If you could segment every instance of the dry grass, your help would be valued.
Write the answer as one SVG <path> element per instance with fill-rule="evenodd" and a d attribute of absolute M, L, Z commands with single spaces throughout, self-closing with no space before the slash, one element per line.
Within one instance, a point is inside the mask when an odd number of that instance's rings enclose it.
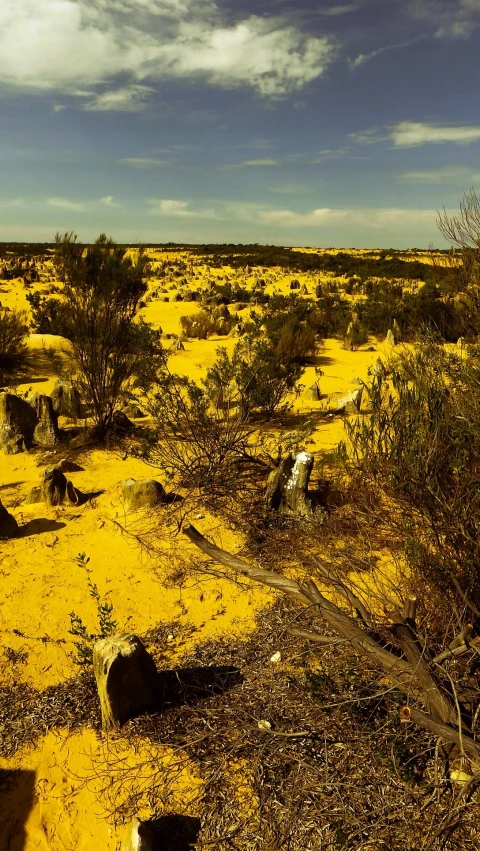
<path fill-rule="evenodd" d="M 201 819 L 198 847 L 211 846 L 224 851 L 262 851 L 322 849 L 396 849 L 461 851 L 478 847 L 478 818 L 474 783 L 463 789 L 451 785 L 433 740 L 420 730 L 400 722 L 397 709 L 402 696 L 385 686 L 366 662 L 332 636 L 332 644 L 314 653 L 305 641 L 290 634 L 290 626 L 311 627 L 309 612 L 282 601 L 263 615 L 253 636 L 246 641 L 208 643 L 197 648 L 176 672 L 164 674 L 164 711 L 128 722 L 117 737 L 140 754 L 135 765 L 119 758 L 106 740 L 102 760 L 93 766 L 92 780 L 100 784 L 100 802 L 117 823 L 131 818 L 146 800 L 156 818 L 168 814 L 172 788 L 187 765 L 193 766 L 201 779 L 200 791 L 186 813 Z M 0 698 L 1 753 L 8 756 L 56 726 L 72 730 L 86 725 L 99 731 L 100 717 L 91 673 L 40 693 L 23 685 L 5 689 Z M 144 638 L 160 669 L 165 666 L 163 654 L 170 625 L 162 625 Z M 280 649 L 282 658 L 277 665 L 270 661 L 272 654 Z M 270 728 L 259 729 L 259 721 L 269 721 Z M 163 757 L 167 750 L 174 755 L 165 763 Z"/>

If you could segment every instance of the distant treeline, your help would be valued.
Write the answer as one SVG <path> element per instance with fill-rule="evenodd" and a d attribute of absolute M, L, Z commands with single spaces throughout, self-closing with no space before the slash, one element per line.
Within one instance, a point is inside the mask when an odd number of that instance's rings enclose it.
<path fill-rule="evenodd" d="M 194 255 L 204 258 L 208 265 L 218 268 L 225 264 L 235 268 L 246 267 L 279 267 L 290 272 L 329 272 L 339 276 L 351 277 L 355 275 L 364 280 L 374 277 L 391 279 L 416 280 L 433 283 L 453 281 L 454 273 L 453 269 L 436 266 L 416 260 L 412 261 L 401 258 L 407 256 L 407 252 L 399 249 L 384 249 L 359 256 L 342 251 L 335 254 L 299 252 L 293 249 L 274 245 L 242 244 L 208 244 L 198 245 L 169 243 L 161 244 L 148 243 L 147 248 L 163 251 L 187 251 Z M 44 254 L 54 249 L 55 243 L 0 243 L 0 258 L 5 258 L 13 253 L 24 257 Z M 420 253 L 429 254 L 427 249 L 414 249 Z M 129 247 L 140 247 L 140 244 L 129 244 Z"/>

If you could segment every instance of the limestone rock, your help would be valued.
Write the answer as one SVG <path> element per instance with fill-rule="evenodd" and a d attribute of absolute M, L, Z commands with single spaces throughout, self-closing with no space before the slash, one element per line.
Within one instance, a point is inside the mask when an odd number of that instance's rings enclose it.
<path fill-rule="evenodd" d="M 392 331 L 394 338 L 395 341 L 397 342 L 401 341 L 401 333 L 400 328 L 395 318 L 393 321 L 392 327 Z"/>
<path fill-rule="evenodd" d="M 135 818 L 127 827 L 121 849 L 121 851 L 160 851 L 153 829 L 147 824 Z"/>
<path fill-rule="evenodd" d="M 122 493 L 125 505 L 128 509 L 135 510 L 152 507 L 166 501 L 166 493 L 161 483 L 153 479 L 137 480 L 130 478 L 122 481 Z"/>
<path fill-rule="evenodd" d="M 306 452 L 289 453 L 281 462 L 278 468 L 272 471 L 267 482 L 266 498 L 267 508 L 276 511 L 281 514 L 288 514 L 311 519 L 313 512 L 312 500 L 308 497 L 308 485 L 314 461 L 313 455 Z"/>
<path fill-rule="evenodd" d="M 13 516 L 7 510 L 0 500 L 0 539 L 4 540 L 18 536 L 18 531 L 19 531 L 17 522 Z"/>
<path fill-rule="evenodd" d="M 134 404 L 130 404 L 123 408 L 123 413 L 130 419 L 134 419 L 143 418 L 147 415 L 136 405 Z"/>
<path fill-rule="evenodd" d="M 42 502 L 43 500 L 42 485 L 33 486 L 30 490 L 25 500 L 25 504 L 34 504 Z"/>
<path fill-rule="evenodd" d="M 82 471 L 85 469 L 82 466 L 71 460 L 67 458 L 63 458 L 51 468 L 55 467 L 63 473 L 68 473 Z"/>
<path fill-rule="evenodd" d="M 361 403 L 364 387 L 362 386 L 355 390 L 335 401 L 335 411 L 338 413 L 346 412 L 347 413 L 352 413 L 360 411 Z"/>
<path fill-rule="evenodd" d="M 57 421 L 57 416 L 54 410 L 52 400 L 49 396 L 40 394 L 34 394 L 31 401 L 32 406 L 36 409 L 38 420 L 34 433 L 34 440 L 41 446 L 49 447 L 57 444 L 60 438 Z"/>
<path fill-rule="evenodd" d="M 383 362 L 379 356 L 373 365 L 373 366 L 369 367 L 368 372 L 369 375 L 385 378 L 387 372 Z"/>
<path fill-rule="evenodd" d="M 155 663 L 138 636 L 125 633 L 120 633 L 99 641 L 94 645 L 93 658 L 94 671 L 101 707 L 103 731 L 108 731 L 119 726 L 130 718 L 154 708 L 157 700 L 157 673 Z"/>
<path fill-rule="evenodd" d="M 113 414 L 111 424 L 114 431 L 118 434 L 124 435 L 130 432 L 133 428 L 133 424 L 128 417 L 125 412 L 120 410 L 116 410 Z"/>
<path fill-rule="evenodd" d="M 84 406 L 82 403 L 79 391 L 71 380 L 65 379 L 59 379 L 56 383 L 51 395 L 54 410 L 57 416 L 64 416 L 73 419 L 82 418 L 85 414 Z"/>
<path fill-rule="evenodd" d="M 168 351 L 172 353 L 185 350 L 185 347 L 183 343 L 180 339 L 176 339 L 170 346 Z"/>
<path fill-rule="evenodd" d="M 43 500 L 50 506 L 59 506 L 64 502 L 67 492 L 67 480 L 64 474 L 54 466 L 53 468 L 47 468 L 44 472 L 41 488 Z"/>
<path fill-rule="evenodd" d="M 319 386 L 317 382 L 314 382 L 305 392 L 304 397 L 309 400 L 314 401 L 320 401 L 321 397 L 321 394 Z"/>
<path fill-rule="evenodd" d="M 396 341 L 393 332 L 389 329 L 387 333 L 384 343 L 388 345 L 395 346 Z"/>
<path fill-rule="evenodd" d="M 31 448 L 35 429 L 37 422 L 37 415 L 34 408 L 27 402 L 14 394 L 6 393 L 0 393 L 0 444 L 6 454 L 15 454 Z"/>

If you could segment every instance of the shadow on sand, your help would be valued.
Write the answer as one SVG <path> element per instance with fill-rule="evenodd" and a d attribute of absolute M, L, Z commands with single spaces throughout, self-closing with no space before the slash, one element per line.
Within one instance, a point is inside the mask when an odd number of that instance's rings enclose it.
<path fill-rule="evenodd" d="M 27 537 L 48 532 L 53 532 L 66 527 L 66 523 L 46 518 L 36 518 L 38 519 L 33 519 L 24 525 L 20 527 L 18 537 L 21 538 Z"/>
<path fill-rule="evenodd" d="M 171 814 L 147 821 L 146 823 L 153 831 L 158 849 L 162 851 L 194 851 L 201 825 L 199 818 L 181 815 Z"/>
<path fill-rule="evenodd" d="M 34 771 L 22 770 L 6 770 L 0 769 L 0 851 L 25 851 L 27 836 L 25 827 L 30 812 L 33 806 L 35 798 L 35 781 L 36 775 Z M 179 851 L 188 850 L 190 846 L 172 845 L 171 848 Z"/>
<path fill-rule="evenodd" d="M 191 705 L 225 692 L 242 682 L 243 678 L 239 669 L 233 666 L 210 666 L 158 671 L 157 683 L 158 695 L 158 711 L 163 711 L 183 705 Z"/>

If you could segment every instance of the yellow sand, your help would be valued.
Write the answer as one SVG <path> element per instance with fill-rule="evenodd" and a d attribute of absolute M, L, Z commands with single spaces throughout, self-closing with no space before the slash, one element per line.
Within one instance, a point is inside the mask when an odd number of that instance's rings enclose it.
<path fill-rule="evenodd" d="M 192 582 L 180 588 L 166 582 L 167 577 L 190 557 L 192 550 L 181 535 L 173 538 L 162 525 L 162 509 L 156 511 L 154 520 L 125 515 L 119 484 L 126 478 L 162 476 L 140 461 L 96 448 L 83 456 L 84 471 L 68 475 L 83 492 L 104 491 L 81 508 L 47 508 L 43 503 L 27 506 L 23 501 L 31 487 L 38 482 L 49 455 L 38 451 L 12 456 L 0 455 L 0 498 L 22 527 L 20 538 L 0 543 L 2 588 L 0 603 L 0 683 L 24 682 L 39 689 L 64 681 L 78 672 L 71 659 L 70 612 L 78 613 L 92 632 L 97 627 L 94 601 L 88 595 L 86 572 L 76 565 L 75 557 L 83 551 L 90 557 L 91 579 L 113 604 L 118 628 L 143 635 L 160 622 L 194 626 L 196 631 L 187 639 L 170 642 L 166 648 L 167 664 L 179 664 L 196 643 L 217 637 L 246 635 L 252 630 L 258 613 L 274 599 L 274 595 L 257 586 L 243 590 L 221 579 Z M 118 849 L 118 836 L 111 819 L 105 819 L 94 786 L 82 782 L 106 758 L 92 730 L 68 736 L 60 730 L 49 734 L 31 750 L 0 762 L 0 767 L 36 773 L 21 775 L 18 786 L 4 796 L 0 820 L 0 851 L 23 847 L 17 838 L 11 845 L 26 817 L 25 851 L 85 851 L 94 847 L 107 851 Z M 313 367 L 308 367 L 301 382 L 307 389 L 316 379 L 327 398 L 311 403 L 302 395 L 295 401 L 294 412 L 300 419 L 325 409 L 336 398 L 356 389 L 353 378 L 367 379 L 367 370 L 384 349 L 372 340 L 375 351 L 345 351 L 337 340 L 327 340 L 319 355 L 324 376 L 318 377 Z M 232 351 L 236 340 L 221 338 L 190 342 L 170 360 L 170 369 L 199 381 L 215 359 L 219 344 Z M 28 342 L 36 362 L 36 372 L 16 390 L 50 393 L 55 380 L 45 349 L 66 350 L 65 340 L 33 334 Z M 164 302 L 153 298 L 142 311 L 143 317 L 168 333 L 178 333 L 180 317 L 200 309 L 195 302 Z M 240 552 L 242 540 L 205 512 L 185 517 L 227 549 Z M 256 270 L 245 278 L 249 286 L 258 276 L 268 280 L 267 292 L 289 292 L 289 281 L 295 276 L 313 294 L 318 275 L 284 275 L 281 270 Z M 343 436 L 343 421 L 338 416 L 318 425 L 311 448 L 320 453 L 332 449 Z M 121 531 L 119 524 L 135 534 L 140 524 L 159 527 L 161 552 L 153 557 L 143 552 L 135 538 Z M 11 308 L 28 310 L 22 282 L 0 282 L 0 303 Z M 207 270 L 204 265 L 196 267 L 203 280 L 186 275 L 192 288 L 204 285 L 203 277 L 236 276 L 231 268 Z M 199 783 L 188 773 L 179 777 L 175 793 L 184 806 L 188 800 L 187 790 Z M 21 661 L 7 661 L 8 648 L 23 654 Z M 148 291 L 173 284 L 153 279 Z M 48 282 L 34 285 L 35 290 L 48 289 Z M 127 747 L 126 759 L 137 758 Z M 176 290 L 167 290 L 170 299 Z"/>

